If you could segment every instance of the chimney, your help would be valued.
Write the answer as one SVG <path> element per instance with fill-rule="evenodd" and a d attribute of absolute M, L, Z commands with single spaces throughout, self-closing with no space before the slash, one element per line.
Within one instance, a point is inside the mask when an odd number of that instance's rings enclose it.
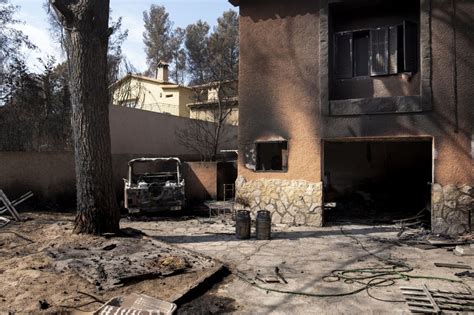
<path fill-rule="evenodd" d="M 169 76 L 169 68 L 168 70 L 169 64 L 163 61 L 160 61 L 157 66 L 156 79 L 161 82 L 168 82 Z"/>

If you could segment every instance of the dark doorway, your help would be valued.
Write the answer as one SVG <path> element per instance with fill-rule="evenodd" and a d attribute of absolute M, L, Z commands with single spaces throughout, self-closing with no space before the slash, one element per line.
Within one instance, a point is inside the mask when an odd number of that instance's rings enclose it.
<path fill-rule="evenodd" d="M 332 206 L 325 211 L 325 222 L 334 222 L 343 221 L 375 223 L 380 222 L 389 222 L 414 216 L 430 204 L 432 173 L 432 143 L 431 139 L 422 140 L 386 141 L 357 141 L 353 142 L 337 141 L 324 141 L 324 201 Z"/>
<path fill-rule="evenodd" d="M 219 162 L 217 165 L 217 200 L 227 200 L 235 198 L 235 182 L 237 178 L 237 161 L 228 161 L 224 162 Z"/>

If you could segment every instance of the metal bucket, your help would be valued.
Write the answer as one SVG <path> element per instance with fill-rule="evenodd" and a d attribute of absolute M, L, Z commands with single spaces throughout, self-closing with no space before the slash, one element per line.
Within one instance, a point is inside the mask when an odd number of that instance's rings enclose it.
<path fill-rule="evenodd" d="M 267 240 L 271 239 L 271 215 L 269 211 L 265 210 L 261 210 L 257 212 L 256 223 L 256 238 L 259 240 Z"/>
<path fill-rule="evenodd" d="M 249 239 L 250 237 L 250 228 L 251 224 L 250 216 L 250 212 L 246 210 L 239 210 L 236 215 L 236 238 L 239 239 Z"/>

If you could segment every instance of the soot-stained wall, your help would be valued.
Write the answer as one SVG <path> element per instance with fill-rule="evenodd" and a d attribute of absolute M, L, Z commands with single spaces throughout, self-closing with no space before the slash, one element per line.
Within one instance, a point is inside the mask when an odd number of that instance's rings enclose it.
<path fill-rule="evenodd" d="M 454 12 L 452 0 L 420 0 L 420 92 L 414 91 L 419 96 L 410 99 L 390 98 L 378 98 L 362 103 L 337 105 L 346 107 L 331 113 L 329 92 L 328 7 L 327 0 L 314 1 L 294 0 L 240 0 L 240 42 L 241 48 L 239 82 L 239 175 L 248 183 L 264 180 L 279 180 L 290 185 L 293 180 L 304 180 L 311 186 L 322 182 L 322 140 L 340 139 L 422 137 L 433 137 L 433 181 L 439 185 L 474 186 L 474 171 L 471 150 L 474 110 L 474 33 L 471 28 L 474 15 L 474 1 L 456 0 Z M 257 172 L 252 167 L 252 162 L 254 143 L 262 139 L 279 137 L 288 140 L 288 170 L 284 172 Z M 433 220 L 434 228 L 446 224 Z M 315 193 L 308 189 L 308 198 L 312 198 Z M 250 200 L 243 200 L 244 206 L 251 204 Z M 460 209 L 454 204 L 454 211 L 465 211 Z"/>

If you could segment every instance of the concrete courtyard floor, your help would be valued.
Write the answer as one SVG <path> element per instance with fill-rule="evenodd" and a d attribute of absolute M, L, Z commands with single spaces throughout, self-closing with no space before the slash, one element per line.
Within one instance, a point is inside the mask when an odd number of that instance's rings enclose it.
<path fill-rule="evenodd" d="M 248 279 L 266 288 L 315 294 L 338 294 L 347 292 L 363 287 L 359 284 L 341 281 L 327 282 L 325 278 L 335 269 L 348 269 L 382 267 L 391 268 L 387 261 L 402 261 L 414 269 L 407 275 L 418 276 L 440 277 L 463 281 L 474 289 L 474 279 L 459 278 L 453 274 L 464 270 L 434 267 L 434 262 L 467 264 L 474 268 L 474 257 L 459 257 L 443 248 L 426 250 L 396 243 L 398 230 L 394 225 L 336 225 L 322 228 L 312 227 L 291 227 L 283 225 L 274 226 L 272 230 L 272 241 L 256 241 L 252 230 L 253 238 L 249 240 L 237 240 L 234 235 L 235 228 L 231 220 L 217 220 L 190 219 L 188 220 L 171 220 L 152 222 L 122 221 L 121 226 L 139 229 L 154 238 L 201 253 L 221 261 L 228 266 L 232 274 L 200 298 L 207 314 L 226 312 L 242 314 L 311 314 L 340 313 L 351 314 L 410 313 L 405 302 L 385 302 L 374 299 L 403 300 L 400 290 L 402 286 L 421 287 L 425 284 L 430 288 L 451 291 L 467 291 L 462 284 L 430 279 L 399 279 L 389 286 L 369 289 L 374 298 L 370 297 L 365 290 L 353 295 L 337 297 L 317 297 L 273 292 L 269 292 L 256 287 L 236 276 L 240 272 Z M 289 284 L 279 283 L 266 284 L 254 279 L 258 272 L 263 279 L 267 275 L 273 275 L 276 266 Z M 181 313 L 203 313 L 191 307 L 181 309 Z"/>

